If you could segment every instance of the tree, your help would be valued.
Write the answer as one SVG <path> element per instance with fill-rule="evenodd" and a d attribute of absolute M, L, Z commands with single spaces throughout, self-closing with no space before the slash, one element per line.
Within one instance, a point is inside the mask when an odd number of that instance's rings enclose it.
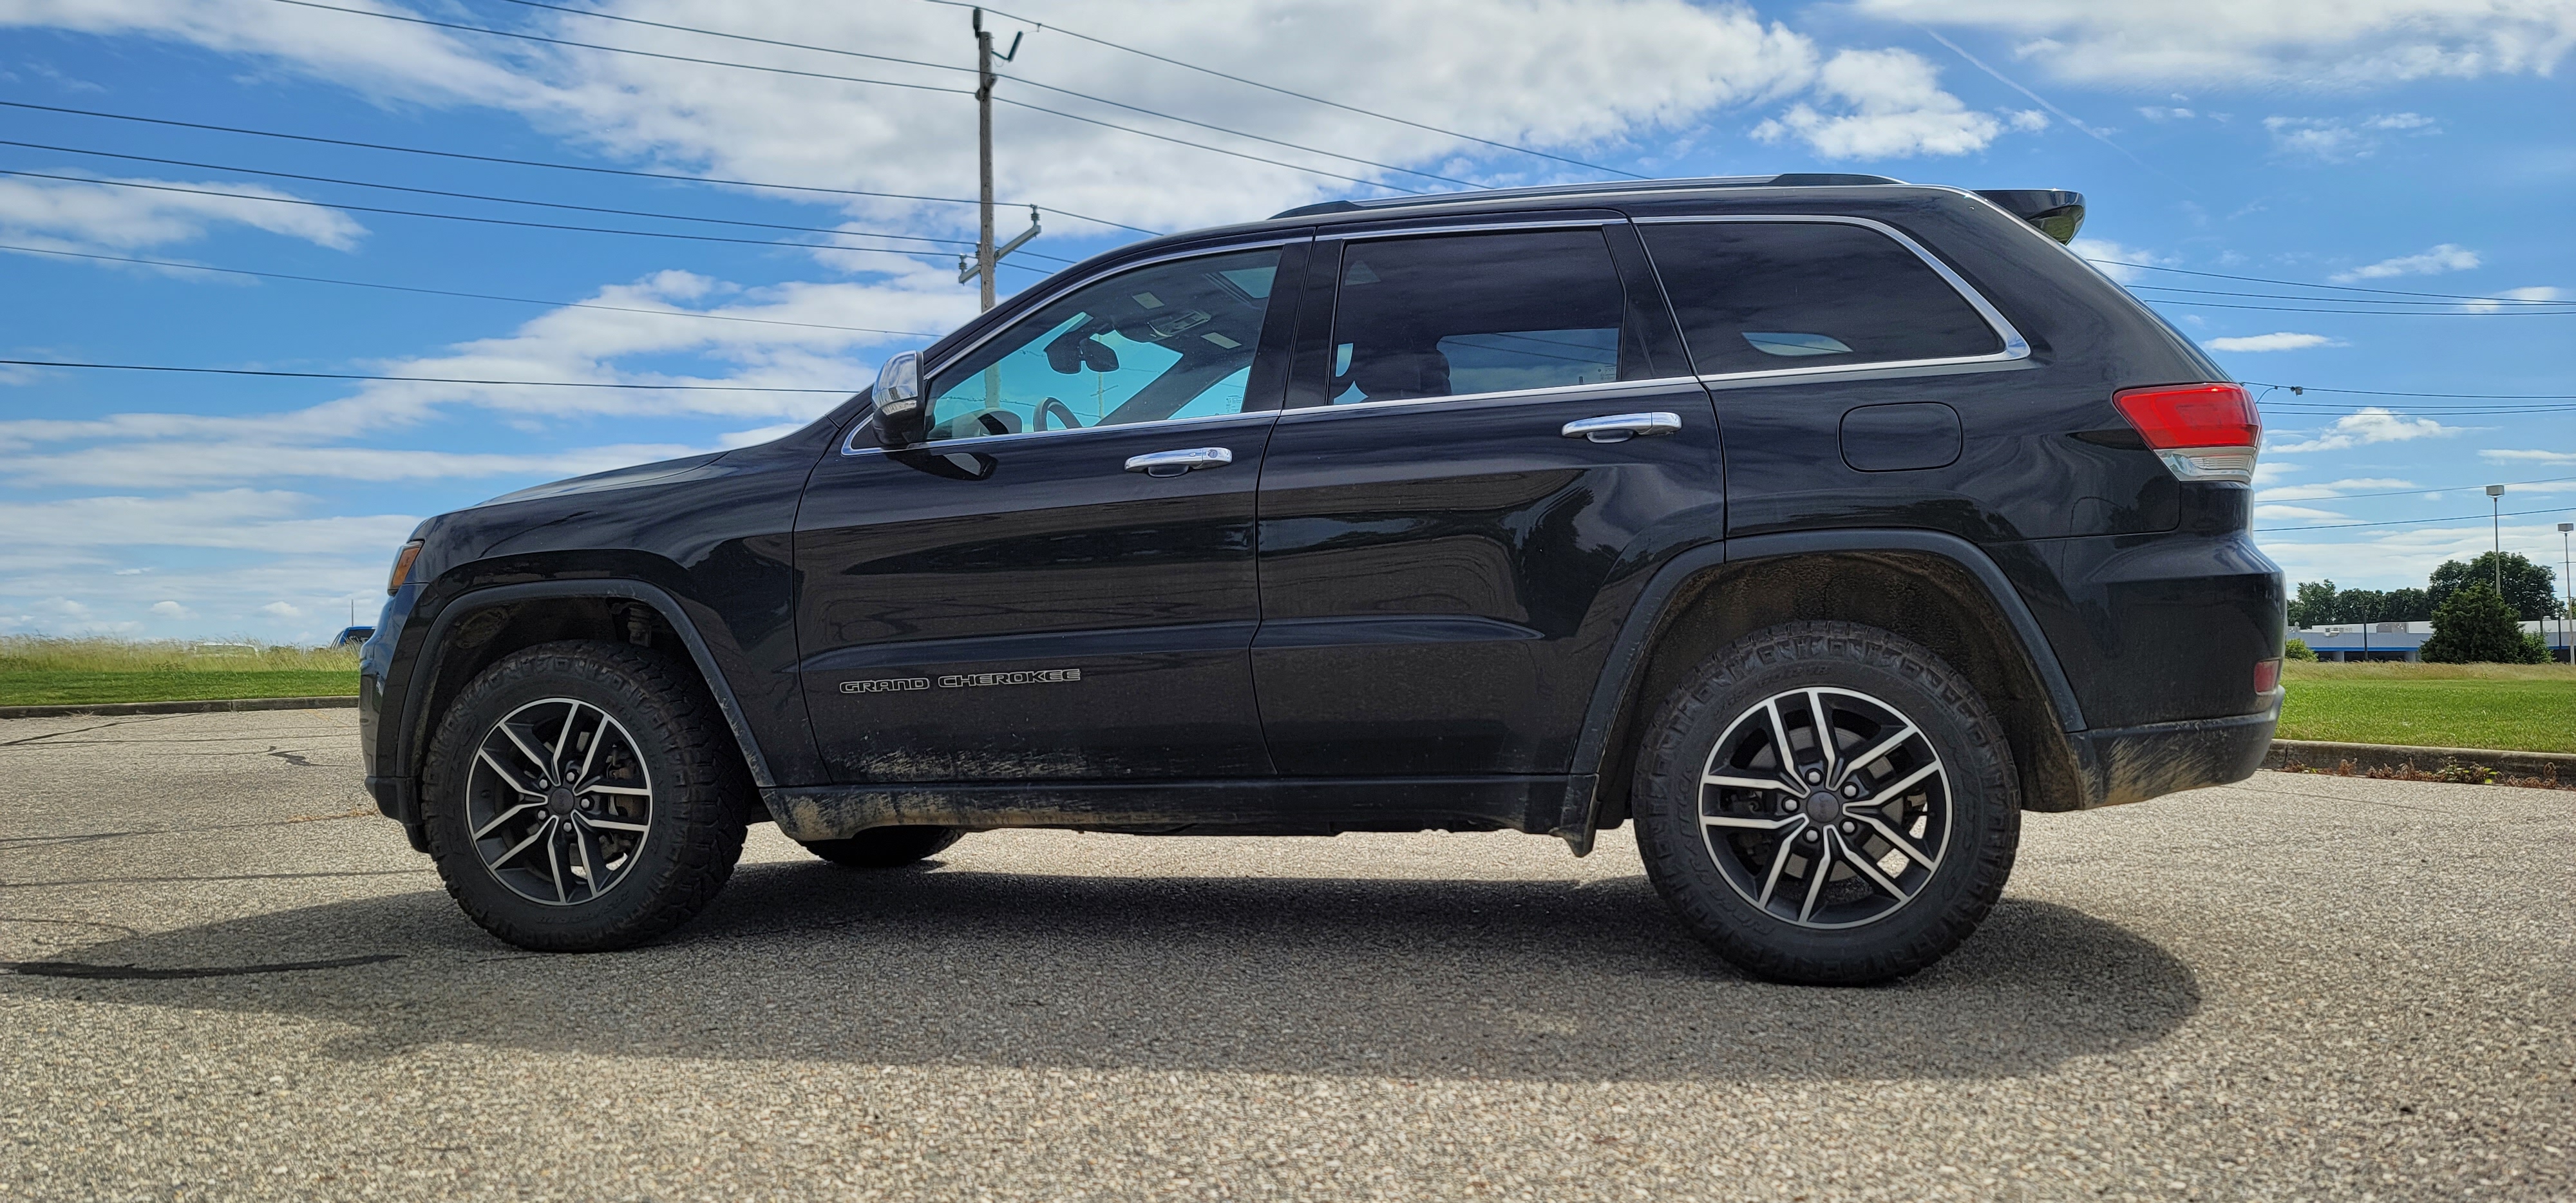
<path fill-rule="evenodd" d="M 2436 606 L 2426 590 L 2411 587 L 2391 590 L 2385 594 L 2384 603 L 2385 614 L 2381 621 L 2431 621 Z"/>
<path fill-rule="evenodd" d="M 2554 570 L 2517 553 L 2503 553 L 2501 560 L 2503 598 L 2522 622 L 2558 616 L 2563 605 L 2556 596 Z M 2432 606 L 2438 610 L 2454 592 L 2469 584 L 2486 584 L 2492 591 L 2498 572 L 2498 553 L 2489 551 L 2468 562 L 2446 561 L 2432 572 L 2428 592 Z"/>
<path fill-rule="evenodd" d="M 2526 639 L 2509 607 L 2488 582 L 2473 581 L 2454 589 L 2433 615 L 2434 635 L 2423 644 L 2420 655 L 2424 661 L 2446 663 L 2538 663 L 2533 641 Z"/>
<path fill-rule="evenodd" d="M 2331 579 L 2320 582 L 2303 582 L 2298 584 L 2294 595 L 2286 606 L 2289 625 L 2295 628 L 2324 625 L 2338 621 L 2334 616 L 2338 590 Z"/>

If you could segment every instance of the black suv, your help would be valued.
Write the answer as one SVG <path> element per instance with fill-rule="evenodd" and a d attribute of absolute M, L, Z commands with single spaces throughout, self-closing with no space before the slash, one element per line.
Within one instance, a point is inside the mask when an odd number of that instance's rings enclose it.
<path fill-rule="evenodd" d="M 477 923 L 524 948 L 582 950 L 631 945 L 684 922 L 721 887 L 757 819 L 843 866 L 909 864 L 976 830 L 1036 826 L 1138 834 L 1308 835 L 1434 829 L 1549 833 L 1583 855 L 1599 830 L 1633 820 L 1647 872 L 1688 925 L 1745 969 L 1791 981 L 1860 983 L 1915 971 L 1956 946 L 1999 898 L 2025 810 L 2084 810 L 2247 777 L 2278 717 L 2284 588 L 2247 533 L 2258 418 L 2249 398 L 2189 341 L 2063 247 L 2083 215 L 2072 192 L 1971 192 L 1863 176 L 1787 176 L 1541 189 L 1309 206 L 1263 222 L 1154 239 L 1083 262 L 884 369 L 876 388 L 776 442 L 540 486 L 425 522 L 402 552 L 362 670 L 367 784 Z"/>

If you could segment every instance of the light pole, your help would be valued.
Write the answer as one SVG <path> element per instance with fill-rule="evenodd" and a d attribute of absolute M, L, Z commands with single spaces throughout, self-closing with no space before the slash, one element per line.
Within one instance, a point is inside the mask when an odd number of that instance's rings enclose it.
<path fill-rule="evenodd" d="M 2561 639 L 2569 644 L 2570 665 L 2576 665 L 2576 640 L 2568 637 L 2568 623 L 2571 618 L 2576 618 L 2576 577 L 2569 574 L 2571 559 L 2569 549 L 2571 531 L 2576 531 L 2576 523 L 2557 523 L 2557 529 L 2562 535 L 2562 582 L 2566 587 L 2568 595 L 2560 617 Z"/>
<path fill-rule="evenodd" d="M 2503 597 L 2501 582 L 2500 521 L 2500 499 L 2505 491 L 2505 486 L 2500 484 L 2485 485 L 2485 491 L 2491 501 L 2491 532 L 2494 542 L 2494 556 L 2493 560 L 2495 589 L 2499 597 Z"/>

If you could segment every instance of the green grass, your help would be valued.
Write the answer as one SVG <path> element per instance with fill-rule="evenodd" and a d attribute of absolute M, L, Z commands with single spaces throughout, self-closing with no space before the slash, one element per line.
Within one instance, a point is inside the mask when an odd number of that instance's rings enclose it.
<path fill-rule="evenodd" d="M 275 647 L 231 648 L 195 647 L 189 644 L 13 636 L 0 638 L 0 705 L 63 704 L 343 695 L 357 692 L 356 650 Z"/>
<path fill-rule="evenodd" d="M 2286 739 L 2576 753 L 2576 669 L 2565 666 L 2450 665 L 2387 663 L 2343 664 L 2293 662 L 2284 666 L 2287 694 L 2278 736 Z"/>

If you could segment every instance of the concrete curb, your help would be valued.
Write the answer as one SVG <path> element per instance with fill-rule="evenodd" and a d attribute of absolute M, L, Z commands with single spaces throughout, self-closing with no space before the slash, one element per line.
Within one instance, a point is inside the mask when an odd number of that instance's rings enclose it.
<path fill-rule="evenodd" d="M 110 716 L 116 715 L 202 713 L 213 712 L 354 708 L 359 700 L 355 695 L 323 696 L 88 704 L 0 706 L 0 719 L 30 718 L 84 715 Z"/>
<path fill-rule="evenodd" d="M 2431 773 L 2450 763 L 2488 768 L 2505 775 L 2548 778 L 2576 784 L 2576 754 L 2289 740 L 2276 739 L 2265 757 L 2264 768 L 2301 767 L 2331 771 L 2348 762 L 2355 771 L 2410 768 Z"/>

